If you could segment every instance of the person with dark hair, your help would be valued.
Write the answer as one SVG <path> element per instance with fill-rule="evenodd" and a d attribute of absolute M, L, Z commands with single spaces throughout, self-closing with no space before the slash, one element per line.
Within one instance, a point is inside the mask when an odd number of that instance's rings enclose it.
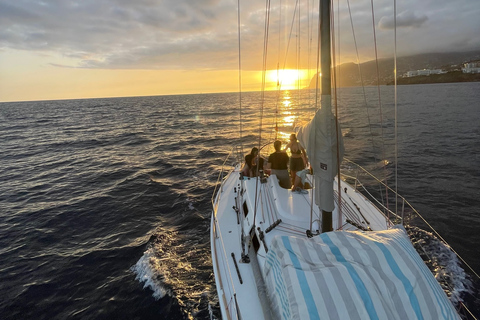
<path fill-rule="evenodd" d="M 293 185 L 295 184 L 296 172 L 302 170 L 306 167 L 308 163 L 305 149 L 301 145 L 299 141 L 297 140 L 296 136 L 293 132 L 290 137 L 290 141 L 287 145 L 285 149 L 290 149 L 291 152 L 290 165 L 291 184 Z"/>
<path fill-rule="evenodd" d="M 267 167 L 271 170 L 271 175 L 275 174 L 279 181 L 279 185 L 283 188 L 290 189 L 291 183 L 288 171 L 288 166 L 289 158 L 286 152 L 281 150 L 282 141 L 276 140 L 274 143 L 275 152 L 269 155 Z"/>
<path fill-rule="evenodd" d="M 250 153 L 245 156 L 245 163 L 242 171 L 244 176 L 249 177 L 253 177 L 257 176 L 257 171 L 262 170 L 263 170 L 264 164 L 264 160 L 263 158 L 259 156 L 258 148 L 254 147 L 253 147 Z"/>

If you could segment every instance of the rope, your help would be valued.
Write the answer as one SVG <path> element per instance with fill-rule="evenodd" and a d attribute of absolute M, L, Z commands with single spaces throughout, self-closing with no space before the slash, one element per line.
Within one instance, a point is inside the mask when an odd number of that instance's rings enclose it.
<path fill-rule="evenodd" d="M 378 52 L 376 34 L 374 9 L 373 0 L 371 0 L 372 21 L 374 46 L 375 56 L 376 67 L 377 83 L 378 98 L 379 108 L 380 123 L 382 143 L 382 161 L 384 165 L 385 180 L 385 184 L 388 185 L 387 178 L 387 174 L 385 160 L 385 147 L 384 142 L 383 121 L 383 117 L 380 86 L 379 80 L 380 81 L 378 61 Z M 385 196 L 386 204 L 387 210 L 389 206 L 388 189 L 385 190 L 386 194 Z M 380 192 L 383 200 L 383 194 L 381 190 Z M 389 218 L 389 210 L 387 212 Z"/>
<path fill-rule="evenodd" d="M 261 102 L 260 115 L 259 126 L 258 149 L 258 154 L 260 157 L 262 131 L 263 115 L 265 96 L 265 85 L 267 57 L 268 41 L 269 24 L 270 14 L 270 0 L 266 0 L 265 24 L 264 35 L 264 41 L 263 62 L 262 79 Z M 257 166 L 256 181 L 255 193 L 254 214 L 253 226 L 255 227 L 256 216 L 257 212 L 258 191 L 259 177 L 258 173 L 260 169 L 260 158 Z"/>
<path fill-rule="evenodd" d="M 277 93 L 276 91 L 275 111 L 274 124 L 275 140 L 277 140 L 278 136 L 278 108 L 280 97 L 280 87 L 281 89 L 280 80 L 280 73 L 279 75 L 280 67 L 280 63 L 281 41 L 282 19 L 282 1 L 280 0 L 279 9 L 279 14 L 278 35 L 278 39 L 277 60 L 277 80 L 276 87 Z"/>
<path fill-rule="evenodd" d="M 297 59 L 296 58 L 297 65 L 297 106 L 301 105 L 300 104 L 300 71 L 299 73 L 301 62 L 300 64 L 301 56 L 301 7 L 299 4 L 298 11 L 298 18 L 297 37 L 296 35 L 297 43 L 296 49 Z"/>
<path fill-rule="evenodd" d="M 372 130 L 372 123 L 369 110 L 368 104 L 366 99 L 366 95 L 365 86 L 363 78 L 363 73 L 361 67 L 359 56 L 358 48 L 355 31 L 353 21 L 350 4 L 349 0 L 347 0 L 348 9 L 349 13 L 350 21 L 352 32 L 354 43 L 356 53 L 357 63 L 358 66 L 360 79 L 363 95 L 365 109 L 367 114 L 368 126 L 371 138 L 372 146 L 372 151 L 375 163 L 377 163 L 378 159 L 375 150 L 375 145 L 374 138 Z M 377 79 L 379 78 L 378 73 L 378 59 L 376 59 L 377 63 Z M 380 188 L 380 194 L 383 202 L 383 192 Z M 373 27 L 375 32 L 375 25 L 373 21 Z M 372 13 L 373 11 L 373 1 L 372 3 Z M 375 48 L 376 51 L 376 44 Z M 380 106 L 381 108 L 381 103 Z M 376 43 L 376 39 L 375 42 Z"/>
<path fill-rule="evenodd" d="M 359 56 L 358 48 L 355 31 L 353 21 L 349 0 L 347 0 L 347 2 L 349 14 L 351 26 L 355 49 L 356 53 L 357 64 L 358 66 L 360 79 L 363 95 L 364 103 L 367 115 L 368 125 L 370 133 L 372 144 L 372 149 L 375 162 L 377 162 L 377 158 L 375 153 L 375 149 L 372 130 L 371 121 L 368 105 L 366 98 L 365 86 L 363 78 L 363 73 L 361 69 L 361 66 Z"/>
<path fill-rule="evenodd" d="M 276 201 L 272 200 L 273 196 L 272 196 L 270 191 L 269 193 L 267 189 L 265 192 L 265 193 L 267 197 L 267 202 L 268 206 L 267 209 L 270 209 L 270 215 L 271 221 L 269 221 L 269 224 L 273 223 L 274 221 L 278 220 L 278 214 L 276 210 L 276 206 L 273 203 Z M 268 215 L 267 216 L 268 218 Z"/>
<path fill-rule="evenodd" d="M 318 101 L 319 99 L 319 81 L 320 67 L 320 63 L 321 55 L 320 57 L 321 43 L 321 19 L 318 19 L 317 34 L 316 68 L 315 91 L 315 110 L 314 114 L 318 113 L 319 107 Z M 313 199 L 314 193 L 312 190 L 311 194 L 310 205 L 310 232 L 313 226 L 313 212 L 314 208 L 313 205 L 314 201 Z M 310 163 L 316 163 L 316 156 L 314 152 L 310 159 Z M 312 183 L 312 188 L 316 184 L 314 175 Z M 321 12 L 321 1 L 319 1 L 318 11 Z M 314 145 L 316 145 L 316 135 L 314 135 Z M 314 122 L 315 129 L 316 131 L 316 125 Z"/>
<path fill-rule="evenodd" d="M 363 225 L 362 219 L 360 217 L 346 201 L 344 201 L 341 203 L 341 207 L 342 205 L 346 217 L 358 225 Z M 338 194 L 336 191 L 334 194 L 335 200 L 339 201 L 338 200 Z"/>
<path fill-rule="evenodd" d="M 398 132 L 397 127 L 398 121 L 397 113 L 398 109 L 397 108 L 397 41 L 396 6 L 396 0 L 394 0 L 394 93 L 395 125 L 394 133 L 395 145 L 395 190 L 396 194 L 395 201 L 395 212 L 398 216 L 398 140 L 397 136 Z M 402 213 L 402 225 L 404 220 L 403 211 Z"/>
<path fill-rule="evenodd" d="M 239 75 L 238 73 L 239 81 L 239 121 L 240 141 L 242 155 L 244 153 L 243 142 L 242 113 L 242 79 L 241 74 L 242 76 L 241 69 L 242 71 L 241 64 L 241 31 L 240 10 L 240 0 L 238 0 L 237 3 L 238 21 L 237 19 L 238 35 L 238 63 Z"/>
<path fill-rule="evenodd" d="M 338 230 L 342 230 L 342 200 L 341 193 L 340 170 L 340 161 L 339 138 L 339 134 L 338 111 L 338 97 L 337 84 L 336 61 L 335 47 L 336 49 L 334 33 L 335 35 L 334 12 L 333 3 L 331 3 L 331 31 L 334 36 L 331 36 L 332 42 L 332 54 L 333 68 L 332 76 L 334 87 L 333 91 L 335 99 L 334 98 L 335 116 L 335 127 L 336 131 L 335 135 L 336 143 L 336 152 L 337 170 L 337 174 L 340 179 L 337 179 L 338 199 Z M 338 38 L 340 35 L 338 32 Z M 338 53 L 340 56 L 340 51 Z M 338 41 L 340 42 L 340 38 Z"/>

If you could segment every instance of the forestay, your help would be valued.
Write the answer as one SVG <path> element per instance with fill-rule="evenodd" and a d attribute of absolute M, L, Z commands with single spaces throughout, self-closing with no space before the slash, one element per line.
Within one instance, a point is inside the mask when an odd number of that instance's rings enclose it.
<path fill-rule="evenodd" d="M 265 270 L 266 282 L 275 319 L 428 319 L 460 319 L 440 286 L 413 247 L 403 227 L 398 226 L 389 230 L 374 232 L 357 232 L 342 231 L 325 233 L 311 239 L 288 236 L 275 236 L 267 256 Z"/>

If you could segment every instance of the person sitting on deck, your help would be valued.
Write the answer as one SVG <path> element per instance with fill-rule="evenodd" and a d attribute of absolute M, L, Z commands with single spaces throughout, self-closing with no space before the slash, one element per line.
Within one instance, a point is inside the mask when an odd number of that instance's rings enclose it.
<path fill-rule="evenodd" d="M 267 167 L 271 170 L 271 174 L 275 174 L 279 180 L 279 185 L 283 188 L 289 189 L 291 186 L 291 182 L 288 171 L 288 166 L 289 158 L 286 152 L 281 150 L 282 141 L 276 140 L 274 143 L 275 152 L 269 155 Z"/>
<path fill-rule="evenodd" d="M 244 176 L 249 177 L 254 177 L 258 175 L 257 171 L 265 169 L 264 168 L 264 158 L 260 157 L 258 152 L 258 148 L 254 147 L 253 149 L 252 147 L 251 153 L 246 155 L 245 158 L 245 163 L 242 172 Z"/>

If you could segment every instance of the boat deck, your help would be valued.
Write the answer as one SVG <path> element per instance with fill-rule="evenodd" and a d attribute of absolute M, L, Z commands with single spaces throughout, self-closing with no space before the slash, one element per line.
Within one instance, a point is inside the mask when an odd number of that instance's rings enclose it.
<path fill-rule="evenodd" d="M 258 178 L 244 178 L 240 181 L 240 170 L 238 166 L 226 178 L 216 196 L 211 228 L 212 254 L 216 258 L 213 262 L 217 288 L 221 288 L 218 293 L 221 308 L 227 312 L 231 319 L 269 319 L 269 307 L 265 296 L 259 296 L 258 288 L 264 275 L 258 274 L 265 262 L 266 251 L 275 235 L 293 235 L 306 238 L 306 232 L 313 223 L 313 234 L 321 226 L 321 217 L 317 206 L 312 204 L 312 188 L 305 195 L 280 187 L 275 176 L 269 176 L 264 184 Z M 348 230 L 358 230 L 356 226 L 346 222 L 346 219 L 353 220 L 365 229 L 382 230 L 387 228 L 386 220 L 372 204 L 360 193 L 347 184 L 342 182 L 342 212 L 346 213 L 342 220 L 342 228 Z M 252 263 L 242 262 L 242 254 L 247 255 L 250 247 L 254 247 L 255 257 L 260 268 L 252 268 Z M 333 212 L 334 230 L 338 229 L 338 207 Z M 242 251 L 242 237 L 245 244 Z"/>

